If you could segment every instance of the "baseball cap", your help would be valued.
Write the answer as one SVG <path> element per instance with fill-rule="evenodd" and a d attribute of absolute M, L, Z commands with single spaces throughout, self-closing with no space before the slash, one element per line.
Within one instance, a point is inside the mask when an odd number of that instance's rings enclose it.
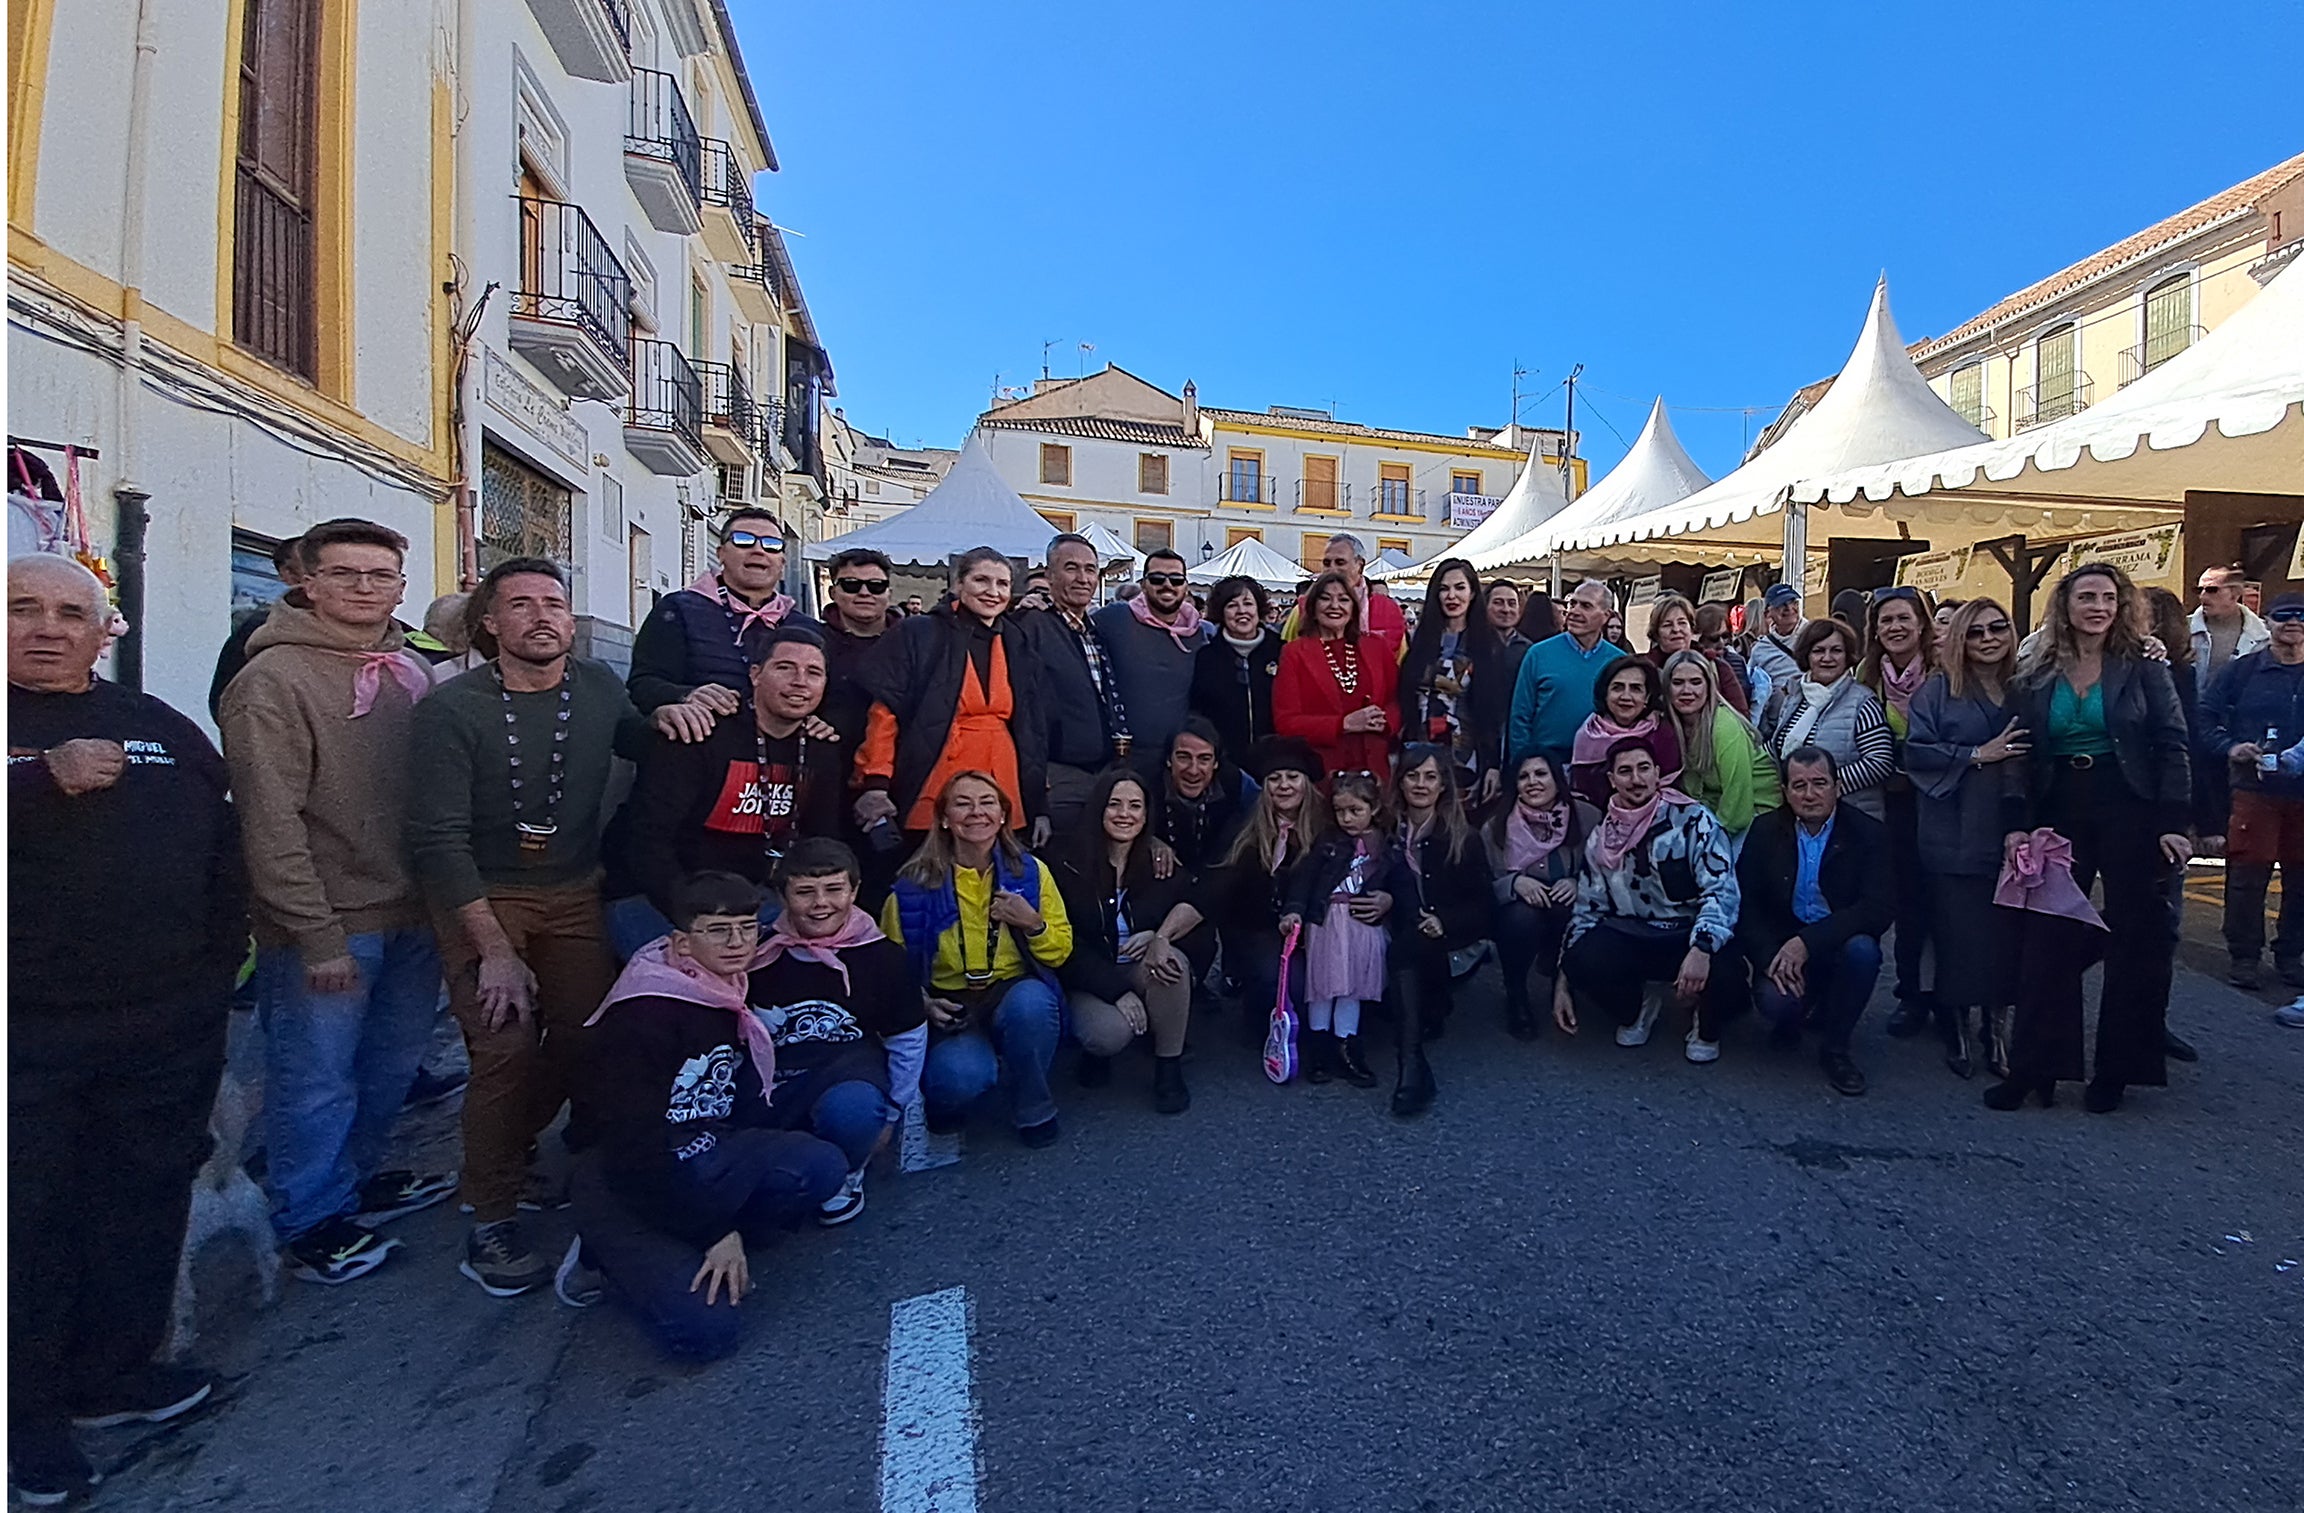
<path fill-rule="evenodd" d="M 1788 584 L 1780 583 L 1771 586 L 1767 591 L 1764 600 L 1766 607 L 1773 608 L 1785 604 L 1798 604 L 1802 597 L 1798 589 Z"/>

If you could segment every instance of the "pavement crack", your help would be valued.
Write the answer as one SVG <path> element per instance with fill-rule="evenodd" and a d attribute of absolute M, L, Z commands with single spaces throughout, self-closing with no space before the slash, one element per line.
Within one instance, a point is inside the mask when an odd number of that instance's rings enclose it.
<path fill-rule="evenodd" d="M 486 1513 L 511 1513 L 514 1490 L 541 1447 L 545 1419 L 553 1403 L 562 1368 L 576 1341 L 576 1329 L 563 1327 L 559 1343 L 539 1383 L 531 1391 L 531 1404 L 517 1442 L 508 1450 L 486 1505 Z M 567 1475 L 573 1475 L 588 1454 L 567 1468 Z"/>

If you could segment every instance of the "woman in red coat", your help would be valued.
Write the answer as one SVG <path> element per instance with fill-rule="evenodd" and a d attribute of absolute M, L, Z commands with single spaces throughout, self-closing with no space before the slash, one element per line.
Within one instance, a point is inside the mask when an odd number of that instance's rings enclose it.
<path fill-rule="evenodd" d="M 1320 755 L 1329 772 L 1365 771 L 1372 773 L 1380 785 L 1388 781 L 1389 754 L 1399 723 L 1395 703 L 1399 670 L 1384 640 L 1357 632 L 1358 606 L 1351 588 L 1341 574 L 1329 571 L 1315 580 L 1304 601 L 1310 608 L 1311 631 L 1288 643 L 1280 659 L 1273 693 L 1274 723 L 1279 735 L 1305 740 Z"/>

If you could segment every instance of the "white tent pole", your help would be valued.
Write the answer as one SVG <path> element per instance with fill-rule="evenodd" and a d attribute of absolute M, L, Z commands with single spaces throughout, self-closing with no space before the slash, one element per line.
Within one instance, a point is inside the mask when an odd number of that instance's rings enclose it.
<path fill-rule="evenodd" d="M 1549 557 L 1549 593 L 1556 601 L 1562 592 L 1562 576 L 1560 559 L 1556 549 Z"/>
<path fill-rule="evenodd" d="M 1787 500 L 1783 512 L 1783 558 L 1779 581 L 1791 585 L 1806 596 L 1805 570 L 1808 540 L 1808 505 L 1796 500 Z"/>

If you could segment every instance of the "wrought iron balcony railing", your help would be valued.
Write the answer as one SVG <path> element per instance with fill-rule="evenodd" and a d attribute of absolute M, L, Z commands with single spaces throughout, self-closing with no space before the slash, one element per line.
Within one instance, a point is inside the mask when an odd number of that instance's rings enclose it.
<path fill-rule="evenodd" d="M 2121 352 L 2119 386 L 2123 388 L 2185 350 L 2207 335 L 2206 329 L 2198 325 L 2188 325 L 2152 335 L 2144 342 Z"/>
<path fill-rule="evenodd" d="M 636 68 L 632 76 L 625 152 L 667 163 L 675 167 L 693 202 L 702 203 L 702 141 L 673 74 Z"/>
<path fill-rule="evenodd" d="M 513 315 L 577 326 L 617 365 L 623 365 L 631 338 L 631 284 L 628 275 L 599 230 L 579 206 L 559 201 L 519 196 L 521 263 L 519 286 L 512 295 Z"/>
<path fill-rule="evenodd" d="M 675 345 L 664 341 L 646 340 L 632 343 L 633 390 L 628 420 L 634 429 L 668 432 L 702 448 L 703 387 L 695 367 Z"/>
<path fill-rule="evenodd" d="M 2058 381 L 2018 389 L 2015 394 L 2014 411 L 2014 430 L 2019 432 L 2078 414 L 2091 403 L 2092 381 L 2084 375 L 2076 373 Z"/>

